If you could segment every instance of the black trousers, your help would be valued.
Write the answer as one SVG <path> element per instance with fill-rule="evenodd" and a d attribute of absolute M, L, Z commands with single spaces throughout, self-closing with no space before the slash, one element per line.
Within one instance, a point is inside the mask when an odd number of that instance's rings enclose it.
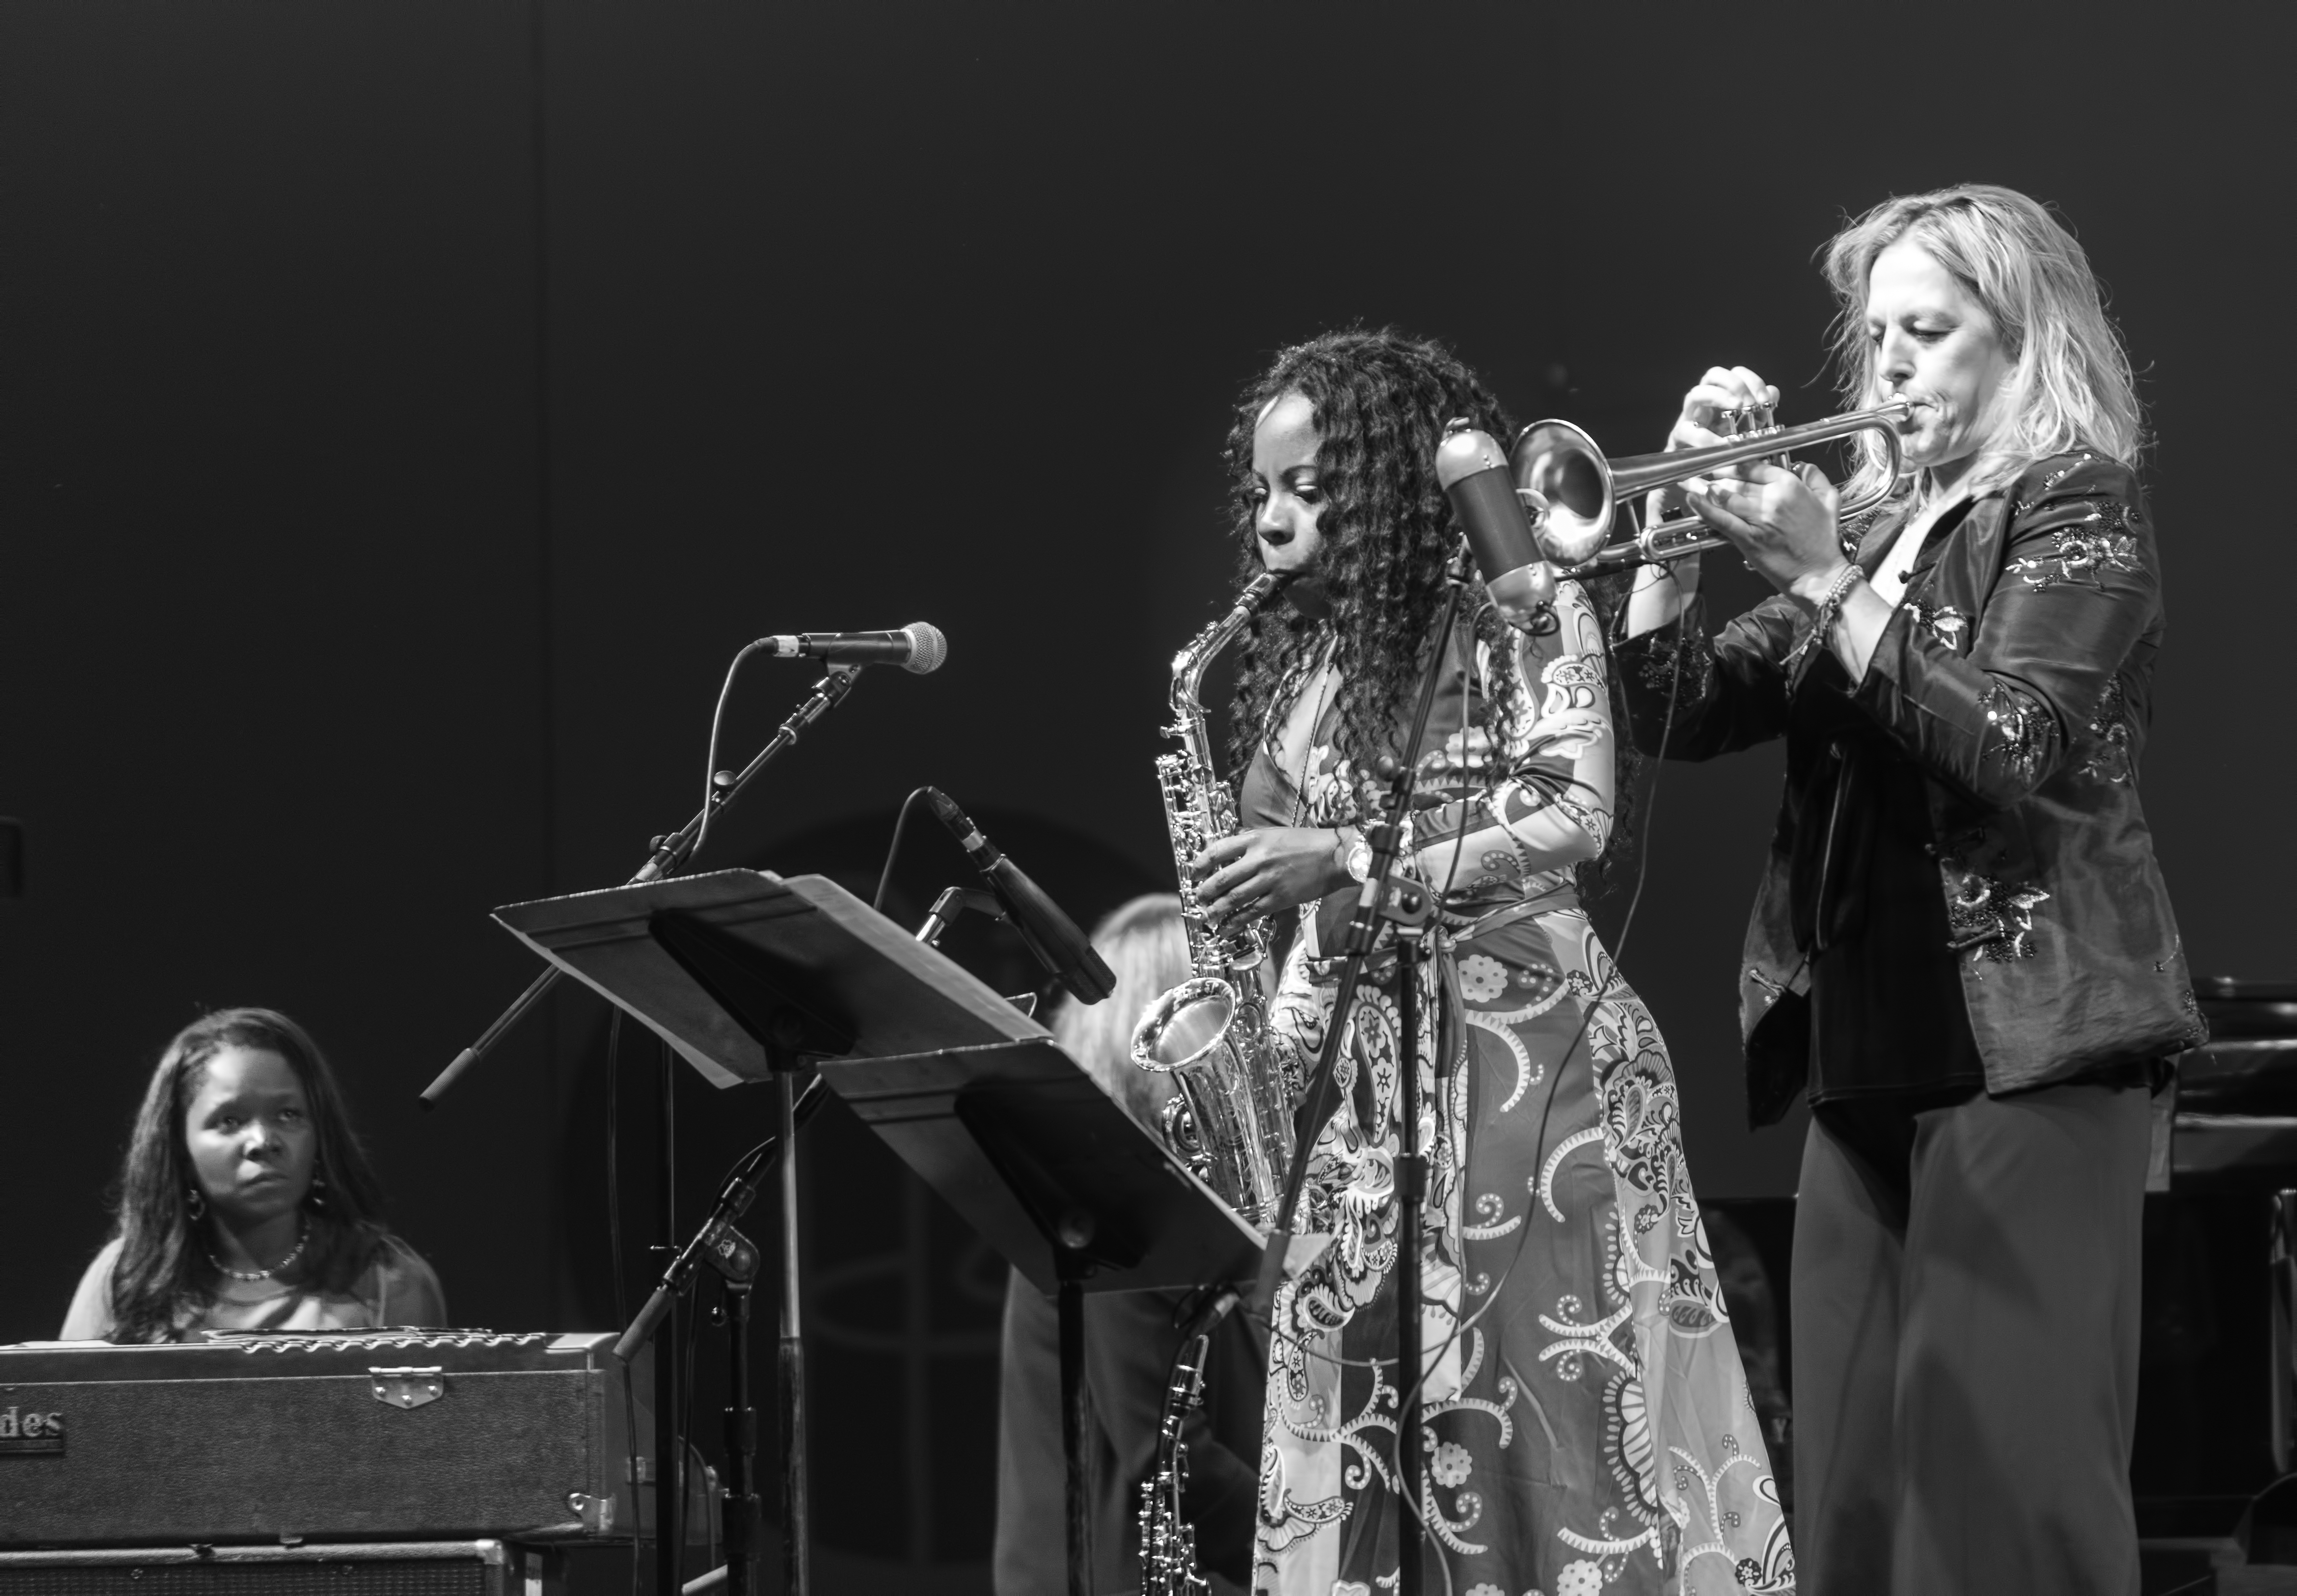
<path fill-rule="evenodd" d="M 2128 1473 L 2136 1424 L 2142 1210 L 2151 1124 L 2144 1090 L 2072 1085 L 1923 1107 L 1890 1097 L 1820 1106 L 1807 1134 L 1799 1190 L 1792 1277 L 1795 1539 L 1803 1596 L 2137 1596 L 2140 1570 Z"/>

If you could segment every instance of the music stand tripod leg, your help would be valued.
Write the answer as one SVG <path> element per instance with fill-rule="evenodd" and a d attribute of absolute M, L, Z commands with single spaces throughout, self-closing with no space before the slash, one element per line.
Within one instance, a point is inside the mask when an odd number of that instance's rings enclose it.
<path fill-rule="evenodd" d="M 1089 1268 L 1082 1253 L 1068 1246 L 1055 1248 L 1058 1277 L 1058 1304 L 1066 1518 L 1066 1596 L 1091 1596 L 1091 1544 L 1087 1436 L 1089 1411 L 1084 1368 L 1083 1278 Z"/>
<path fill-rule="evenodd" d="M 796 1123 L 797 1089 L 791 1073 L 782 1068 L 778 1072 L 780 1148 L 781 1251 L 780 1329 L 778 1369 L 782 1418 L 781 1501 L 784 1543 L 784 1590 L 787 1596 L 808 1596 L 810 1579 L 804 1364 L 801 1318 Z"/>
<path fill-rule="evenodd" d="M 727 1596 L 751 1596 L 755 1588 L 755 1548 L 759 1502 L 753 1488 L 757 1419 L 751 1399 L 748 1344 L 752 1286 L 729 1280 L 725 1283 L 723 1298 L 728 1343 L 729 1401 L 725 1412 L 724 1440 L 728 1468 L 724 1495 L 724 1562 Z"/>
<path fill-rule="evenodd" d="M 682 1405 L 679 1357 L 683 1314 L 692 1310 L 673 1301 L 664 1320 L 655 1361 L 655 1596 L 678 1596 L 683 1584 L 685 1457 L 679 1427 Z M 657 1173 L 659 1182 L 657 1220 L 659 1255 L 664 1259 L 675 1257 L 679 1245 L 675 1210 L 675 1057 L 667 1044 L 657 1049 L 658 1083 Z"/>

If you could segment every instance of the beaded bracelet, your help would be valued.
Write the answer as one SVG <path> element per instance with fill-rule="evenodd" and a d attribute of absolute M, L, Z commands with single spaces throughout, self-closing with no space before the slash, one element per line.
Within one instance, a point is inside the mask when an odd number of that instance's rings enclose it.
<path fill-rule="evenodd" d="M 1838 577 L 1815 611 L 1812 626 L 1785 658 L 1783 664 L 1791 668 L 1814 642 L 1825 638 L 1839 617 L 1841 607 L 1852 588 L 1864 579 L 1864 572 L 1854 563 Z"/>

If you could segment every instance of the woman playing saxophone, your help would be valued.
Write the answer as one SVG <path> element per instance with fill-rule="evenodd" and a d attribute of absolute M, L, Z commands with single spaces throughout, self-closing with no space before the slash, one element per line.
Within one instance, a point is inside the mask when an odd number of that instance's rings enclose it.
<path fill-rule="evenodd" d="M 1427 1586 L 1461 1594 L 1778 1591 L 1793 1583 L 1784 1527 L 1683 1160 L 1672 1069 L 1656 1026 L 1614 967 L 1578 902 L 1623 819 L 1601 625 L 1590 592 L 1564 581 L 1544 631 L 1512 631 L 1472 586 L 1454 631 L 1435 636 L 1458 529 L 1435 468 L 1449 418 L 1508 437 L 1507 419 L 1481 382 L 1443 348 L 1389 333 L 1347 332 L 1287 350 L 1242 398 L 1231 442 L 1247 569 L 1290 572 L 1287 609 L 1262 614 L 1242 654 L 1235 721 L 1243 829 L 1193 860 L 1198 897 L 1214 926 L 1285 914 L 1298 925 L 1267 1024 L 1280 1044 L 1313 1061 L 1330 1024 L 1346 1025 L 1340 1108 L 1302 1133 L 1309 1170 L 1297 1229 L 1336 1240 L 1274 1303 L 1256 1567 L 1257 1589 L 1315 1593 L 1392 1586 L 1396 1575 L 1395 1271 L 1418 1269 L 1426 1308 L 1428 1468 L 1412 1488 L 1449 1577 L 1429 1569 Z M 1407 755 L 1420 761 L 1420 795 L 1403 868 L 1432 888 L 1441 910 L 1423 976 L 1419 1056 L 1396 1058 L 1395 961 L 1375 953 L 1351 1013 L 1336 1016 L 1338 962 L 1327 958 L 1370 862 L 1361 827 L 1378 801 L 1377 764 Z M 1418 1071 L 1430 1176 L 1422 1235 L 1397 1236 L 1395 1111 L 1400 1068 Z M 1403 749 L 1423 665 L 1433 657 L 1442 688 L 1422 745 Z"/>

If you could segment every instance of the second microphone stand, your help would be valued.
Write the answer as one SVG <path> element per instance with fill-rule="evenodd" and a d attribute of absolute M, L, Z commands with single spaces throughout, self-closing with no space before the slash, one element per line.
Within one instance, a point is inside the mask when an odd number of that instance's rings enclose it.
<path fill-rule="evenodd" d="M 651 855 L 627 884 L 643 884 L 681 873 L 713 819 L 771 762 L 851 692 L 862 667 L 834 664 L 747 765 L 736 774 L 715 772 L 704 807 L 678 831 L 653 839 Z M 667 1355 L 655 1362 L 657 1574 L 658 1596 L 674 1596 L 683 1550 L 674 1532 L 685 1498 L 683 1440 L 677 1432 L 682 1394 L 679 1359 Z M 471 1046 L 465 1049 L 420 1094 L 427 1111 L 515 1027 L 559 981 L 559 967 L 547 967 Z M 674 1166 L 674 1065 L 666 1050 L 663 1056 L 661 1133 L 657 1164 L 664 1175 L 659 1246 L 667 1254 L 679 1244 L 670 1174 Z M 790 1592 L 801 1593 L 806 1589 L 803 1470 L 793 1466 L 785 1473 L 784 1502 Z M 803 1370 L 793 1262 L 786 1262 L 781 1320 L 785 1399 L 802 1393 Z M 794 1161 L 784 1158 L 786 1252 L 794 1257 Z M 786 1074 L 781 1083 L 782 1129 L 786 1134 L 794 1126 L 794 1107 Z M 786 1400 L 786 1412 L 802 1413 L 803 1402 Z M 655 1312 L 663 1313 L 674 1306 L 674 1292 Z M 803 1427 L 794 1417 L 784 1427 Z"/>
<path fill-rule="evenodd" d="M 728 1347 L 729 1389 L 723 1435 L 728 1466 L 722 1494 L 725 1559 L 723 1582 L 729 1596 L 753 1596 L 761 1501 L 756 1487 L 757 1419 L 752 1402 L 748 1340 L 751 1296 L 761 1265 L 760 1249 L 734 1225 L 753 1202 L 764 1177 L 778 1169 L 781 1176 L 782 1329 L 777 1365 L 780 1414 L 784 1590 L 800 1593 L 807 1589 L 803 1366 L 795 1312 L 800 1285 L 796 1240 L 794 1135 L 826 1097 L 819 1076 L 796 1091 L 790 1074 L 778 1071 L 782 1103 L 776 1135 L 744 1156 L 730 1171 L 708 1219 L 672 1259 L 652 1295 L 615 1345 L 615 1355 L 627 1364 L 656 1332 L 705 1263 L 721 1277 Z M 669 1485 L 657 1483 L 657 1535 L 670 1537 Z M 664 1572 L 663 1589 L 677 1590 L 676 1572 Z M 658 1481 L 675 1477 L 657 1467 Z M 677 1570 L 677 1562 L 664 1559 L 665 1570 Z"/>
<path fill-rule="evenodd" d="M 1306 1098 L 1297 1119 L 1297 1151 L 1264 1255 L 1252 1308 L 1263 1319 L 1271 1315 L 1290 1245 L 1314 1138 L 1338 1107 L 1338 1055 L 1352 1032 L 1350 1016 L 1365 967 L 1383 926 L 1395 927 L 1401 1057 L 1395 1108 L 1400 1142 L 1395 1171 L 1400 1238 L 1397 1261 L 1397 1501 L 1399 1518 L 1398 1596 L 1421 1596 L 1424 1587 L 1425 1513 L 1420 1498 L 1423 1471 L 1420 1233 L 1427 1186 L 1427 1159 L 1419 1144 L 1419 969 L 1427 926 L 1435 913 L 1435 888 L 1394 876 L 1413 802 L 1420 747 L 1446 664 L 1467 578 L 1463 547 L 1446 566 L 1447 599 L 1423 673 L 1404 757 L 1388 772 L 1384 819 L 1366 830 L 1373 860 L 1341 940 L 1342 968 L 1336 1002 Z"/>

